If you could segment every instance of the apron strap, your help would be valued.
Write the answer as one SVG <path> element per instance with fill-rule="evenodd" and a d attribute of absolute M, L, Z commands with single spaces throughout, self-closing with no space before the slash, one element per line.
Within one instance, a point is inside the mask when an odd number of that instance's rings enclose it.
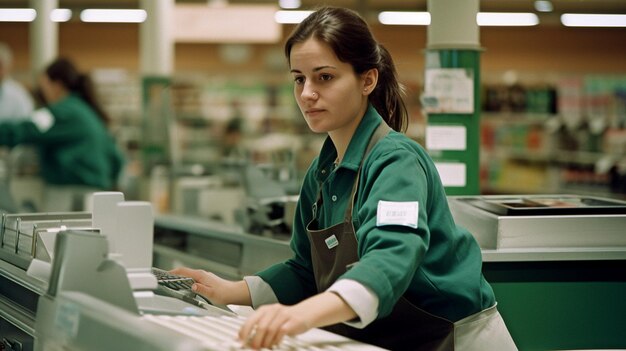
<path fill-rule="evenodd" d="M 369 141 L 368 146 L 366 150 L 362 159 L 361 164 L 362 165 L 364 161 L 371 151 L 374 146 L 378 141 L 386 136 L 391 130 L 391 129 L 387 124 L 386 122 L 382 121 L 377 128 L 371 137 Z"/>
<path fill-rule="evenodd" d="M 312 218 L 314 221 L 317 217 L 317 211 L 320 206 L 321 206 L 322 202 L 322 198 L 321 194 L 322 184 L 320 183 L 319 182 L 318 187 L 319 189 L 317 198 L 315 202 L 313 203 L 312 208 Z"/>
<path fill-rule="evenodd" d="M 347 206 L 344 218 L 351 221 L 354 200 L 357 192 L 360 173 L 364 160 L 369 154 L 376 143 L 387 135 L 391 129 L 383 120 L 374 132 L 370 139 L 367 147 L 359 166 L 351 194 L 351 199 Z M 318 181 L 318 192 L 316 201 L 312 204 L 312 219 L 317 219 L 317 211 L 321 206 L 323 202 L 322 197 L 322 183 Z"/>
<path fill-rule="evenodd" d="M 352 221 L 352 213 L 355 199 L 358 187 L 361 169 L 364 161 L 370 153 L 373 148 L 378 141 L 386 136 L 392 129 L 385 123 L 387 122 L 382 121 L 377 128 L 371 137 L 365 152 L 363 156 L 356 175 L 351 194 L 351 198 L 346 208 L 346 211 L 344 217 L 346 221 Z"/>

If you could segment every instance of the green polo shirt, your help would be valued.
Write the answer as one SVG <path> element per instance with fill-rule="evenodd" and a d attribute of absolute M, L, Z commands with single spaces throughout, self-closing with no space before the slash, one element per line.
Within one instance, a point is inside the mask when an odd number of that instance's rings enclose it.
<path fill-rule="evenodd" d="M 71 94 L 61 100 L 47 107 L 54 118 L 54 122 L 50 128 L 42 131 L 30 120 L 19 120 L 0 123 L 0 145 L 14 146 L 20 144 L 35 144 L 38 150 L 41 173 L 42 178 L 49 184 L 62 185 L 84 185 L 106 190 L 111 189 L 117 179 L 123 163 L 123 157 L 105 126 L 94 110 L 81 98 L 75 94 Z"/>
<path fill-rule="evenodd" d="M 468 231 L 455 225 L 447 203 L 445 192 L 433 162 L 426 152 L 420 145 L 403 134 L 392 131 L 375 145 L 364 161 L 363 157 L 370 137 L 383 120 L 371 105 L 357 128 L 340 166 L 333 170 L 336 151 L 331 140 L 327 138 L 318 157 L 313 162 L 305 177 L 297 207 L 290 246 L 295 256 L 257 274 L 270 285 L 281 303 L 294 304 L 317 293 L 311 261 L 310 243 L 305 228 L 312 218 L 312 206 L 322 185 L 323 204 L 318 211 L 319 228 L 326 228 L 343 221 L 346 207 L 359 165 L 363 162 L 353 213 L 353 221 L 357 236 L 359 262 L 338 279 L 353 279 L 370 288 L 379 298 L 379 318 L 388 315 L 399 298 L 403 295 L 415 305 L 435 315 L 443 317 L 453 322 L 492 306 L 495 302 L 494 292 L 481 273 L 482 259 L 479 245 Z M 377 208 L 380 200 L 395 202 L 418 202 L 417 228 L 401 225 L 377 226 Z"/>

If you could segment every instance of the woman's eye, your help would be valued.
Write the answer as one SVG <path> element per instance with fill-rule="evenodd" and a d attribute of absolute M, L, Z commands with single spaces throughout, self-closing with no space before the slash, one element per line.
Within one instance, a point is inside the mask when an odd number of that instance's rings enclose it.
<path fill-rule="evenodd" d="M 304 77 L 298 76 L 296 77 L 294 77 L 294 82 L 297 84 L 303 84 L 304 81 Z"/>
<path fill-rule="evenodd" d="M 328 74 L 321 74 L 320 76 L 320 80 L 324 81 L 328 81 L 332 79 L 333 78 L 332 75 Z"/>

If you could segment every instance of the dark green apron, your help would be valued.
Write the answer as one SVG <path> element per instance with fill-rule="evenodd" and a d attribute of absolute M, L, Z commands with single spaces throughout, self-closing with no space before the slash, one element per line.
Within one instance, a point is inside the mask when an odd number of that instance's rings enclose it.
<path fill-rule="evenodd" d="M 431 314 L 414 305 L 402 296 L 390 315 L 376 320 L 363 329 L 359 329 L 343 324 L 337 324 L 322 328 L 353 339 L 392 350 L 454 350 L 454 323 Z M 307 232 L 311 245 L 311 252 L 313 268 L 318 292 L 322 292 L 326 290 L 343 274 L 353 265 L 359 261 L 358 252 L 358 245 L 354 228 L 352 224 L 352 211 L 361 167 L 359 167 L 351 195 L 351 199 L 348 203 L 343 222 L 325 229 L 318 229 L 317 210 L 322 205 L 321 186 L 316 202 L 313 206 L 313 218 L 307 227 Z M 384 137 L 391 130 L 383 121 L 372 136 L 362 160 L 364 160 L 378 140 Z"/>

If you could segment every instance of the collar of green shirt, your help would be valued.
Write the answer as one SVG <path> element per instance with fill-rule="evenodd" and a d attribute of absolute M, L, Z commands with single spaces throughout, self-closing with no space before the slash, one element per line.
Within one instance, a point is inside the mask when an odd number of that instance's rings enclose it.
<path fill-rule="evenodd" d="M 374 107 L 370 104 L 367 109 L 349 144 L 343 159 L 338 168 L 346 168 L 357 171 L 362 160 L 370 138 L 378 126 L 383 120 Z M 329 137 L 327 137 L 320 152 L 318 166 L 316 173 L 316 177 L 318 181 L 324 180 L 325 176 L 321 171 L 324 170 L 332 169 L 334 160 L 337 158 L 337 153 L 334 145 Z"/>

